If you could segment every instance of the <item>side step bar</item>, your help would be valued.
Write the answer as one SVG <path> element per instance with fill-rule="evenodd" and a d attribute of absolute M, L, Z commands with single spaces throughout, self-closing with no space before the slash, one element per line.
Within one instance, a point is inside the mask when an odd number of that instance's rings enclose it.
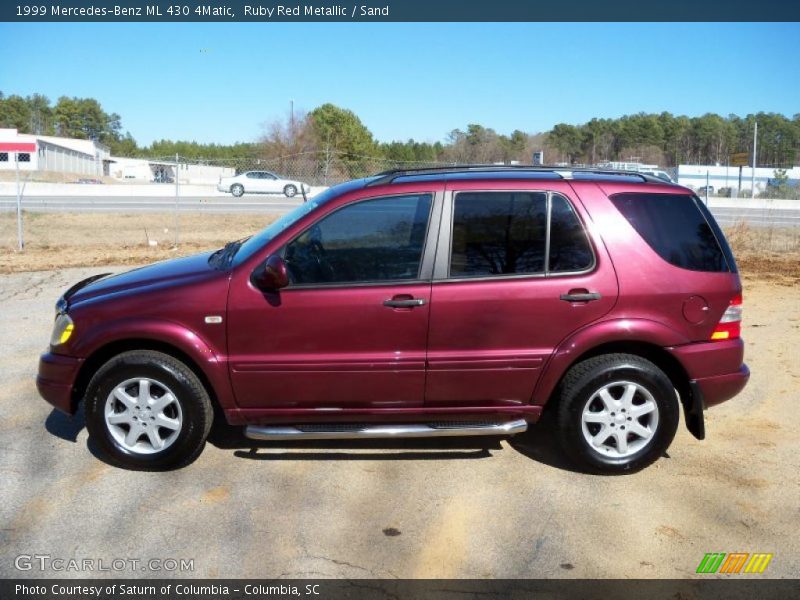
<path fill-rule="evenodd" d="M 420 424 L 374 425 L 366 425 L 350 428 L 332 426 L 329 431 L 317 425 L 304 429 L 300 426 L 247 426 L 245 430 L 246 437 L 257 440 L 277 440 L 298 439 L 311 440 L 412 438 L 458 436 L 513 435 L 527 431 L 528 424 L 524 419 L 493 424 L 469 424 L 459 425 L 452 423 L 443 426 Z"/>

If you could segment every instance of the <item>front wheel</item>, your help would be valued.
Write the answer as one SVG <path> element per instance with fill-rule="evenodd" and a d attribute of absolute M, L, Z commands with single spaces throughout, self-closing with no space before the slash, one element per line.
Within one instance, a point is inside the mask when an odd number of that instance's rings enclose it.
<path fill-rule="evenodd" d="M 572 367 L 562 383 L 558 411 L 559 436 L 562 447 L 575 464 L 585 471 L 604 474 L 614 474 L 637 471 L 653 463 L 666 451 L 673 439 L 679 422 L 679 402 L 673 385 L 664 372 L 651 362 L 641 357 L 627 354 L 609 354 L 588 359 Z"/>
<path fill-rule="evenodd" d="M 235 197 L 241 197 L 244 193 L 244 189 L 242 185 L 240 184 L 234 184 L 230 189 L 231 194 Z"/>
<path fill-rule="evenodd" d="M 86 426 L 91 438 L 109 459 L 122 467 L 139 470 L 165 470 L 181 467 L 193 461 L 203 449 L 213 418 L 213 413 L 208 393 L 193 371 L 182 362 L 169 355 L 153 351 L 132 351 L 120 354 L 103 365 L 93 377 L 87 389 L 86 402 Z"/>
<path fill-rule="evenodd" d="M 285 196 L 289 198 L 294 197 L 297 193 L 297 187 L 291 184 L 289 184 L 284 187 L 284 192 Z"/>

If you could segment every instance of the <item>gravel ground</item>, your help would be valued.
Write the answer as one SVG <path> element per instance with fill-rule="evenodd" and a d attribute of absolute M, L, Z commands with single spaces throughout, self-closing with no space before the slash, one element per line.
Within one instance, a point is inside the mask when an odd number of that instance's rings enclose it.
<path fill-rule="evenodd" d="M 219 426 L 201 458 L 179 472 L 153 474 L 119 471 L 94 456 L 80 417 L 71 420 L 51 410 L 38 396 L 34 384 L 38 353 L 47 343 L 56 297 L 71 283 L 101 269 L 74 269 L 3 275 L 0 286 L 0 334 L 5 348 L 0 375 L 0 524 L 0 577 L 81 576 L 85 574 L 14 570 L 14 558 L 21 554 L 46 554 L 54 558 L 127 559 L 194 559 L 192 573 L 138 572 L 129 575 L 217 577 L 413 577 L 417 578 L 560 577 L 691 577 L 705 552 L 771 552 L 775 555 L 764 576 L 793 578 L 800 570 L 800 461 L 798 443 L 800 372 L 795 352 L 800 341 L 800 304 L 796 287 L 748 280 L 745 284 L 747 359 L 754 375 L 741 396 L 706 413 L 708 440 L 699 443 L 681 427 L 668 456 L 638 475 L 603 478 L 574 473 L 561 460 L 546 427 L 512 440 L 310 443 L 252 448 L 235 430 Z"/>

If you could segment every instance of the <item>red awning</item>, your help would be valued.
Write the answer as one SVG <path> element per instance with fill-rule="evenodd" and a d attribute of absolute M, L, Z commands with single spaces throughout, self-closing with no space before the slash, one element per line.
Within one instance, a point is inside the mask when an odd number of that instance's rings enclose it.
<path fill-rule="evenodd" d="M 0 152 L 36 152 L 36 144 L 27 142 L 0 142 Z"/>

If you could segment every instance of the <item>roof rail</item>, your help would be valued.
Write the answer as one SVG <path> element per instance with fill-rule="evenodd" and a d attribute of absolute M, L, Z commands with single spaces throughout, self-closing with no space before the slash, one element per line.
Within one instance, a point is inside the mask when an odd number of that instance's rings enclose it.
<path fill-rule="evenodd" d="M 587 168 L 532 165 L 504 165 L 482 164 L 461 164 L 388 170 L 375 174 L 376 179 L 368 183 L 367 187 L 392 183 L 398 178 L 402 177 L 420 175 L 441 175 L 445 177 L 450 174 L 465 173 L 529 172 L 534 173 L 543 172 L 555 174 L 564 179 L 571 179 L 573 173 L 581 173 L 601 175 L 622 175 L 640 178 L 642 182 L 659 183 L 667 183 L 654 176 L 634 171 L 607 169 Z"/>

